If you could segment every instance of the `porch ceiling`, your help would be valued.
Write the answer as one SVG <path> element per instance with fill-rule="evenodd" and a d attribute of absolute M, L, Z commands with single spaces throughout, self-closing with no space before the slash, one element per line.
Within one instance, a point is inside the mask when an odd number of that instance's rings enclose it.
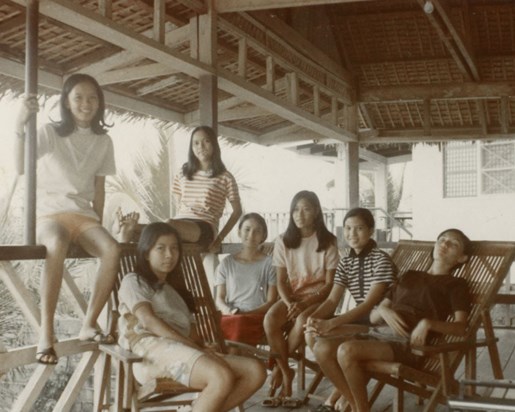
<path fill-rule="evenodd" d="M 387 157 L 406 152 L 409 143 L 421 141 L 433 142 L 456 139 L 501 139 L 515 137 L 515 2 L 511 0 L 432 0 L 430 8 L 424 0 L 213 0 L 216 16 L 216 53 L 206 53 L 217 63 L 208 65 L 202 32 L 206 29 L 207 0 L 164 0 L 164 13 L 154 12 L 154 0 L 45 0 L 40 2 L 39 45 L 40 85 L 58 90 L 64 77 L 77 71 L 94 75 L 104 87 L 108 103 L 123 109 L 189 125 L 199 123 L 199 77 L 212 74 L 218 75 L 218 112 L 220 132 L 229 137 L 262 144 L 284 144 L 303 148 L 339 142 L 357 142 Z M 11 79 L 22 79 L 25 41 L 25 0 L 0 0 L 0 79 L 5 87 L 12 87 Z M 314 148 L 311 153 L 328 152 Z"/>

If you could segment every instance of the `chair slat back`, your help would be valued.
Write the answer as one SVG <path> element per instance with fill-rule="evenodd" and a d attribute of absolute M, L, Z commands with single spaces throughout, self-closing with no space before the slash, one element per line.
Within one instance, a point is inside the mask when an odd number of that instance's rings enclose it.
<path fill-rule="evenodd" d="M 217 350 L 224 353 L 226 352 L 226 345 L 221 331 L 220 322 L 220 315 L 216 308 L 213 297 L 211 293 L 202 261 L 201 254 L 202 249 L 198 245 L 192 244 L 183 244 L 183 258 L 181 264 L 181 273 L 184 279 L 185 286 L 192 295 L 195 307 L 194 317 L 196 322 L 197 333 L 203 339 L 204 343 Z M 113 304 L 115 313 L 119 303 L 117 292 L 124 275 L 134 271 L 136 262 L 136 244 L 123 244 L 122 249 L 118 278 L 116 287 L 113 296 Z M 113 324 L 111 328 L 116 328 L 116 323 L 113 318 Z"/>
<path fill-rule="evenodd" d="M 195 305 L 195 316 L 197 331 L 207 345 L 215 348 L 222 353 L 226 353 L 227 351 L 220 324 L 221 314 L 216 308 L 215 303 L 209 285 L 202 261 L 200 246 L 193 244 L 185 244 L 183 247 L 182 274 L 187 288 L 193 296 Z"/>

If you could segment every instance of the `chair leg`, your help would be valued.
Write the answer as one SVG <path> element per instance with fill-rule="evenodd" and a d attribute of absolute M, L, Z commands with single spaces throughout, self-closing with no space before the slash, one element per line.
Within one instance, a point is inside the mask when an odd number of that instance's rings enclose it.
<path fill-rule="evenodd" d="M 401 388 L 397 388 L 394 399 L 393 404 L 393 411 L 396 412 L 403 412 L 404 410 L 404 392 Z"/>
<path fill-rule="evenodd" d="M 310 395 L 313 395 L 316 390 L 318 387 L 324 376 L 322 372 L 320 371 L 318 372 L 317 372 L 314 378 L 310 384 L 303 399 L 303 403 L 306 404 L 309 402 Z"/>

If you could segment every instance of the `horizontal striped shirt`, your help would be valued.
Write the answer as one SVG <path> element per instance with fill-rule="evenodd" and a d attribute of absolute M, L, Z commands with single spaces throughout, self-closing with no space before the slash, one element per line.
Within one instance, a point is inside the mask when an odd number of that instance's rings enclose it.
<path fill-rule="evenodd" d="M 342 285 L 349 290 L 358 305 L 364 301 L 372 285 L 382 283 L 393 283 L 397 275 L 397 269 L 388 254 L 378 248 L 375 240 L 371 240 L 358 256 L 352 248 L 347 255 L 340 259 L 335 276 L 334 283 Z"/>
<path fill-rule="evenodd" d="M 178 208 L 175 219 L 196 219 L 204 221 L 211 224 L 216 234 L 218 230 L 218 224 L 224 210 L 227 199 L 231 202 L 240 201 L 237 183 L 231 173 L 226 171 L 215 177 L 210 177 L 212 172 L 198 171 L 193 175 L 192 181 L 186 178 L 181 170 L 175 177 L 172 188 L 172 192 Z"/>

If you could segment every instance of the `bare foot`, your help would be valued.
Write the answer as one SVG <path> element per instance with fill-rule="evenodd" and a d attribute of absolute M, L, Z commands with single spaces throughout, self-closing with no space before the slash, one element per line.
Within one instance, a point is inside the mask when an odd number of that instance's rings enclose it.
<path fill-rule="evenodd" d="M 292 389 L 295 372 L 292 368 L 288 368 L 286 373 L 282 373 L 282 381 L 281 396 L 284 397 L 291 397 L 292 395 Z"/>
<path fill-rule="evenodd" d="M 281 386 L 282 382 L 282 374 L 280 369 L 276 364 L 272 370 L 270 382 L 270 387 L 268 397 L 273 397 L 274 396 L 277 389 Z"/>
<path fill-rule="evenodd" d="M 136 232 L 140 215 L 136 212 L 131 212 L 125 215 L 122 212 L 121 208 L 118 208 L 116 212 L 116 223 L 113 227 L 113 232 L 116 238 L 121 242 L 129 242 L 133 239 Z"/>

